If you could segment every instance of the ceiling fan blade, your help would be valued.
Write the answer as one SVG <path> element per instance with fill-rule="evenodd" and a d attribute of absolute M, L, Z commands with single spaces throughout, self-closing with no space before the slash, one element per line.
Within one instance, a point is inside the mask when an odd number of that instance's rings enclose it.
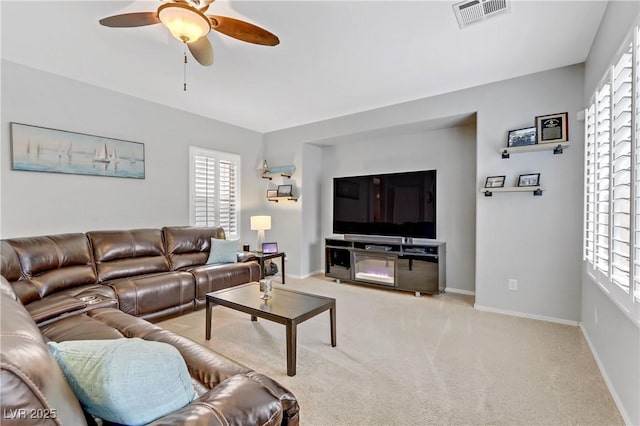
<path fill-rule="evenodd" d="M 101 25 L 109 27 L 136 27 L 156 24 L 161 23 L 156 12 L 137 12 L 135 13 L 131 13 L 116 15 L 104 18 L 98 21 Z"/>
<path fill-rule="evenodd" d="M 228 17 L 213 15 L 209 15 L 213 29 L 226 35 L 246 42 L 262 45 L 273 46 L 280 44 L 277 36 L 264 29 L 250 23 L 232 18 Z"/>
<path fill-rule="evenodd" d="M 213 50 L 209 40 L 206 36 L 204 36 L 192 43 L 187 43 L 189 50 L 194 57 L 200 64 L 205 66 L 209 66 L 213 64 Z"/>

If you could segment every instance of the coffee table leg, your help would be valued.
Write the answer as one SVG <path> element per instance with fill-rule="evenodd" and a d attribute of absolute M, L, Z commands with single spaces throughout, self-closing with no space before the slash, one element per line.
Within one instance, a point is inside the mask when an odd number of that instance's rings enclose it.
<path fill-rule="evenodd" d="M 282 284 L 285 284 L 285 260 L 286 254 L 283 254 L 281 257 L 282 275 Z"/>
<path fill-rule="evenodd" d="M 286 326 L 287 354 L 287 376 L 295 376 L 296 372 L 296 359 L 297 337 L 297 325 L 291 322 L 287 322 Z"/>
<path fill-rule="evenodd" d="M 211 334 L 211 312 L 212 308 L 210 300 L 207 297 L 206 302 L 206 324 L 205 329 L 206 327 L 205 336 L 206 340 L 210 340 Z"/>
<path fill-rule="evenodd" d="M 330 310 L 331 335 L 331 343 L 332 347 L 336 347 L 337 346 L 336 325 L 336 311 L 335 304 Z"/>

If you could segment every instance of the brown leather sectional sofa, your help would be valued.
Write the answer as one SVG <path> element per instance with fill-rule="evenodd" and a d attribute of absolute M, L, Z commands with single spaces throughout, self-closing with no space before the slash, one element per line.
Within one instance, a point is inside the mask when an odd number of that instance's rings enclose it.
<path fill-rule="evenodd" d="M 153 424 L 295 425 L 299 423 L 299 408 L 295 397 L 277 382 L 185 338 L 154 325 L 145 320 L 158 320 L 189 312 L 204 305 L 205 293 L 260 279 L 260 267 L 255 261 L 207 266 L 211 238 L 225 238 L 222 228 L 166 227 L 162 229 L 144 229 L 124 231 L 105 231 L 0 240 L 1 265 L 0 308 L 0 403 L 3 415 L 2 424 L 92 424 L 93 418 L 84 413 L 55 361 L 47 350 L 45 341 L 95 340 L 137 337 L 171 344 L 182 354 L 199 397 L 187 406 L 157 420 Z M 56 412 L 56 419 L 28 418 L 33 414 L 51 413 Z"/>
<path fill-rule="evenodd" d="M 261 279 L 258 262 L 248 261 L 227 264 L 207 265 L 211 238 L 225 239 L 223 228 L 167 227 L 161 229 L 142 229 L 119 231 L 104 231 L 9 239 L 0 241 L 0 251 L 3 261 L 1 273 L 12 285 L 17 295 L 38 323 L 87 306 L 83 299 L 104 306 L 118 307 L 122 311 L 148 320 L 155 321 L 182 314 L 204 306 L 206 293 Z"/>

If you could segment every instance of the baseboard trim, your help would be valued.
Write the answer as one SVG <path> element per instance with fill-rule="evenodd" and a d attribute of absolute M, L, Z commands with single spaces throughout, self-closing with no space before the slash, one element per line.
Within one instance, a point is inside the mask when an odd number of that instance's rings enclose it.
<path fill-rule="evenodd" d="M 580 324 L 580 328 L 585 339 L 589 347 L 599 369 L 607 387 L 626 425 L 632 425 L 631 420 L 622 403 L 616 391 L 605 370 L 597 352 L 596 353 L 595 348 L 586 330 L 582 324 Z"/>
<path fill-rule="evenodd" d="M 578 326 L 581 324 L 577 321 L 573 321 L 564 319 L 524 313 L 513 311 L 506 310 L 474 304 L 474 308 L 478 310 L 483 311 L 501 314 L 532 319 L 574 326 Z"/>
<path fill-rule="evenodd" d="M 472 291 L 454 288 L 448 287 L 446 287 L 444 291 L 446 292 L 444 293 L 454 293 L 466 295 L 475 296 L 475 291 Z"/>
<path fill-rule="evenodd" d="M 321 268 L 321 270 L 319 270 L 302 275 L 295 275 L 287 273 L 286 275 L 287 277 L 291 277 L 297 279 L 305 279 L 313 276 L 319 274 L 323 273 L 324 272 Z"/>

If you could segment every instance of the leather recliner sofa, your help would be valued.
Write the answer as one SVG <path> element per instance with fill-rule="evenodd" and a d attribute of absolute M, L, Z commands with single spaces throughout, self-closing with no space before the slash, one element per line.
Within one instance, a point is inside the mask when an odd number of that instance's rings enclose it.
<path fill-rule="evenodd" d="M 10 282 L 19 298 L 38 324 L 61 315 L 86 308 L 90 304 L 97 304 L 101 307 L 117 307 L 124 312 L 152 321 L 156 321 L 189 312 L 204 306 L 206 293 L 261 279 L 260 266 L 246 253 L 239 254 L 239 263 L 207 265 L 212 238 L 225 239 L 223 228 L 181 227 L 165 227 L 161 229 L 142 229 L 118 231 L 92 231 L 85 234 L 68 234 L 8 239 L 0 241 L 2 264 L 1 274 Z"/>
<path fill-rule="evenodd" d="M 299 408 L 295 397 L 286 389 L 270 378 L 238 364 L 190 340 L 114 308 L 96 308 L 83 313 L 59 317 L 39 328 L 4 277 L 0 277 L 0 405 L 3 425 L 96 425 L 95 419 L 83 411 L 56 361 L 47 349 L 45 341 L 94 340 L 138 337 L 150 341 L 169 343 L 178 350 L 185 361 L 198 397 L 188 405 L 154 420 L 151 425 L 225 425 L 259 425 L 270 426 L 299 425 Z"/>

